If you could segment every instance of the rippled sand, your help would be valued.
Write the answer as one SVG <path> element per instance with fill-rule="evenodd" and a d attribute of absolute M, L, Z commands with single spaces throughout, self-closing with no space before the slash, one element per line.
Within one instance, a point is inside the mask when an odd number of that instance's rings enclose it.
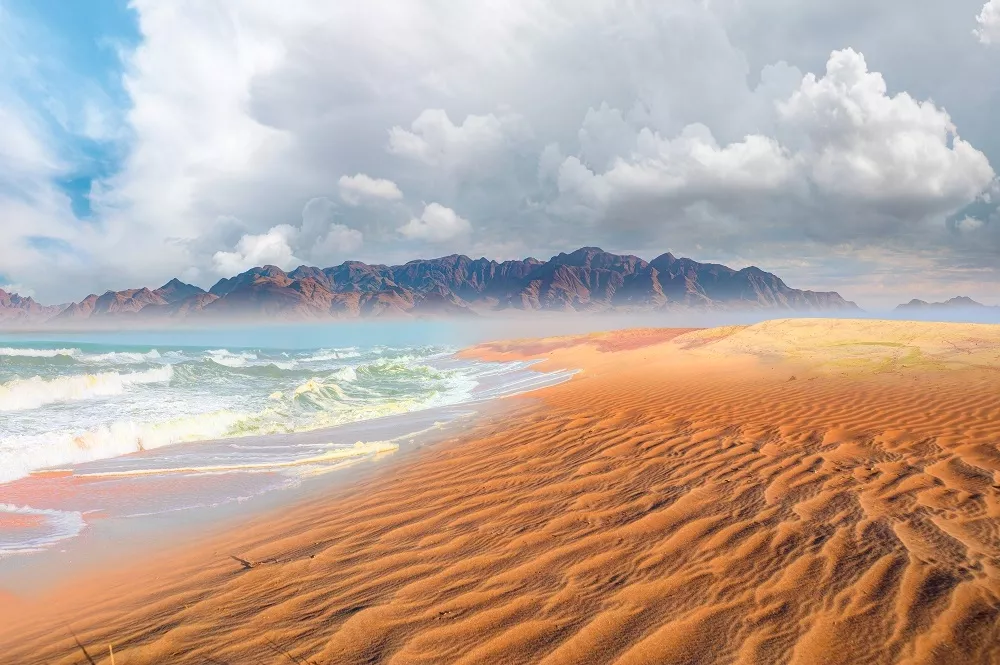
<path fill-rule="evenodd" d="M 0 628 L 0 662 L 83 662 L 66 624 L 100 663 L 114 643 L 116 664 L 159 663 L 818 663 L 1000 663 L 1000 327 L 902 322 L 799 320 L 702 331 L 645 330 L 572 338 L 489 344 L 466 352 L 486 360 L 546 356 L 548 367 L 582 368 L 573 381 L 512 401 L 513 409 L 482 422 L 468 436 L 428 448 L 401 464 L 337 493 L 282 511 L 243 529 L 57 590 L 41 610 L 0 598 L 11 611 Z"/>

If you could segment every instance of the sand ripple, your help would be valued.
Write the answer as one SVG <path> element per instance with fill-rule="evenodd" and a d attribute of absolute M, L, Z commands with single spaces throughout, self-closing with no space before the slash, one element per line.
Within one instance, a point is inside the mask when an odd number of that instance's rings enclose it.
<path fill-rule="evenodd" d="M 544 352 L 552 365 L 585 368 L 576 380 L 542 392 L 542 399 L 517 399 L 514 412 L 486 420 L 471 434 L 338 495 L 303 505 L 173 562 L 91 590 L 84 616 L 79 595 L 67 595 L 73 626 L 86 644 L 115 644 L 117 663 L 191 662 L 430 663 L 975 663 L 1000 662 L 1000 373 L 1000 332 L 988 327 L 922 327 L 919 336 L 898 327 L 846 322 L 792 323 L 711 332 L 645 331 L 554 341 L 488 345 L 474 354 L 507 359 Z M 71 641 L 50 638 L 49 626 L 35 618 L 30 629 L 3 638 L 16 662 L 77 662 Z M 262 565 L 246 570 L 225 557 L 227 547 Z"/>

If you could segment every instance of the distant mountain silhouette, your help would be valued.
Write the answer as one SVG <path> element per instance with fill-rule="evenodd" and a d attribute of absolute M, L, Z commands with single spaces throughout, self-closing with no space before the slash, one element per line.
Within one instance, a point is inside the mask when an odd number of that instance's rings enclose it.
<path fill-rule="evenodd" d="M 790 288 L 777 276 L 754 267 L 735 270 L 719 264 L 705 264 L 666 253 L 648 262 L 636 256 L 612 254 L 590 246 L 543 261 L 532 258 L 500 262 L 454 255 L 428 260 L 415 260 L 399 266 L 373 265 L 352 261 L 328 268 L 302 266 L 288 273 L 275 266 L 256 267 L 216 283 L 208 292 L 175 279 L 155 290 L 140 288 L 89 296 L 66 307 L 46 308 L 15 295 L 0 299 L 0 312 L 18 307 L 25 312 L 18 320 L 65 322 L 108 319 L 114 317 L 210 318 L 223 317 L 295 319 L 348 318 L 378 316 L 466 315 L 504 310 L 545 311 L 649 311 L 676 308 L 717 309 L 747 308 L 806 311 L 859 310 L 835 292 L 814 292 Z"/>
<path fill-rule="evenodd" d="M 993 307 L 985 305 L 965 296 L 958 296 L 943 302 L 930 303 L 919 299 L 914 299 L 906 303 L 898 305 L 895 309 L 897 311 L 920 310 L 949 309 L 994 309 Z"/>

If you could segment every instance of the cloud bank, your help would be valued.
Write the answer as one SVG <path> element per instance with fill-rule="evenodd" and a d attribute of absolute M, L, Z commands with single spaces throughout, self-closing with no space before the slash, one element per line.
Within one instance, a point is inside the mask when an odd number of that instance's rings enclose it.
<path fill-rule="evenodd" d="M 30 58 L 0 86 L 0 217 L 17 221 L 0 225 L 0 273 L 6 281 L 32 285 L 42 299 L 57 300 L 180 276 L 205 284 L 253 265 L 327 264 L 349 258 L 391 263 L 438 252 L 543 256 L 585 244 L 638 253 L 670 250 L 700 259 L 762 265 L 802 287 L 841 288 L 848 297 L 894 300 L 915 286 L 943 290 L 995 282 L 993 258 L 1000 247 L 994 190 L 1000 145 L 987 109 L 1000 98 L 994 63 L 969 34 L 969 18 L 979 12 L 975 35 L 983 44 L 997 41 L 997 3 L 887 0 L 876 7 L 850 0 L 829 11 L 766 0 L 757 3 L 582 0 L 572 3 L 527 0 L 460 7 L 431 1 L 377 0 L 357 6 L 309 1 L 215 0 L 168 5 L 150 0 L 134 0 L 139 40 L 119 51 L 124 105 L 84 104 L 66 128 L 107 153 L 109 166 L 90 180 L 85 220 L 65 185 L 81 168 L 80 156 L 64 150 L 65 136 L 38 122 L 36 109 L 15 82 L 32 79 Z M 9 46 L 20 33 L 0 15 L 0 32 Z M 914 20 L 905 35 L 889 30 L 903 12 Z"/>

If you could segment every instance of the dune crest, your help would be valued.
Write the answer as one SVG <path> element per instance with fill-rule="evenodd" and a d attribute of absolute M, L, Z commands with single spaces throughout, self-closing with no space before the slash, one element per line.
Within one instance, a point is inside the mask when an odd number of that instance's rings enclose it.
<path fill-rule="evenodd" d="M 68 618 L 84 644 L 114 644 L 117 662 L 288 662 L 289 657 L 317 663 L 740 663 L 986 663 L 1000 660 L 1000 327 L 863 321 L 795 320 L 703 331 L 651 330 L 483 345 L 465 352 L 488 360 L 546 356 L 548 366 L 583 368 L 575 380 L 517 400 L 511 412 L 484 419 L 471 433 L 357 486 L 294 508 L 173 558 L 168 571 L 159 563 L 56 592 L 66 614 L 43 621 L 24 612 L 0 629 L 4 653 L 33 662 L 77 662 L 71 638 L 54 641 L 47 630 Z M 245 568 L 227 557 L 231 550 L 251 564 Z"/>

